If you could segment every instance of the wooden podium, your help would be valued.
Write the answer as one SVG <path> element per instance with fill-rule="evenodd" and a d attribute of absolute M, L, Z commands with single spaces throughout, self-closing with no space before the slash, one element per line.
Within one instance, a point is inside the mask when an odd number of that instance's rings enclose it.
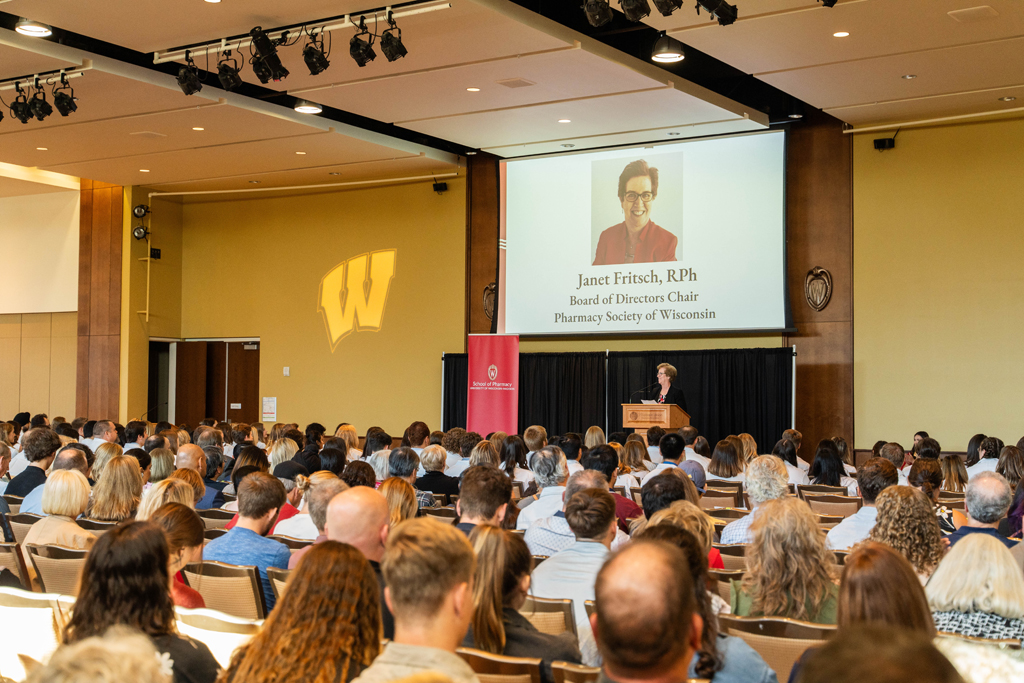
<path fill-rule="evenodd" d="M 659 426 L 667 430 L 675 430 L 690 425 L 690 416 L 676 404 L 622 404 L 622 422 L 624 428 L 632 428 L 646 440 L 646 431 L 654 426 Z"/>

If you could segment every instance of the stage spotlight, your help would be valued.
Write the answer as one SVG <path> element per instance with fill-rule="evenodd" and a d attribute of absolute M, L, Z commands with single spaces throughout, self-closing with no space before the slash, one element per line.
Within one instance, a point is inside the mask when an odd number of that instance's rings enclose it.
<path fill-rule="evenodd" d="M 26 18 L 20 18 L 15 25 L 15 31 L 20 34 L 31 37 L 48 37 L 53 34 L 51 27 L 40 22 L 30 20 Z"/>
<path fill-rule="evenodd" d="M 243 83 L 240 73 L 240 68 L 237 61 L 232 55 L 231 50 L 227 50 L 222 53 L 221 58 L 218 63 L 218 78 L 223 89 L 227 91 L 233 91 L 238 89 Z"/>
<path fill-rule="evenodd" d="M 611 21 L 613 17 L 612 11 L 607 0 L 585 0 L 584 9 L 585 14 L 588 21 L 594 28 L 599 27 Z"/>
<path fill-rule="evenodd" d="M 31 107 L 27 97 L 20 85 L 16 83 L 15 87 L 18 94 L 10 106 L 10 111 L 13 116 L 24 124 L 27 124 L 32 115 Z"/>
<path fill-rule="evenodd" d="M 380 44 L 382 51 L 389 62 L 392 62 L 407 55 L 408 52 L 403 43 L 401 37 L 401 30 L 393 19 L 392 12 L 388 11 L 387 18 L 389 26 L 382 34 L 380 38 Z"/>
<path fill-rule="evenodd" d="M 652 52 L 651 60 L 661 63 L 673 63 L 681 61 L 685 58 L 683 50 L 683 44 L 679 41 L 669 36 L 662 34 L 655 43 Z"/>
<path fill-rule="evenodd" d="M 65 117 L 77 110 L 77 105 L 75 101 L 74 90 L 69 85 L 66 74 L 61 74 L 60 84 L 55 87 L 52 92 L 54 99 L 54 105 L 62 117 Z"/>
<path fill-rule="evenodd" d="M 287 38 L 287 32 L 275 41 L 270 39 L 260 26 L 256 26 L 249 32 L 252 39 L 252 44 L 256 51 L 252 61 L 254 71 L 264 85 L 270 80 L 279 81 L 289 76 L 289 72 L 282 63 L 280 57 L 277 53 L 276 46 L 285 42 Z"/>
<path fill-rule="evenodd" d="M 184 95 L 189 96 L 201 91 L 202 85 L 199 75 L 199 71 L 194 62 L 191 56 L 191 52 L 186 50 L 185 57 L 186 65 L 180 67 L 177 77 L 177 82 Z"/>
<path fill-rule="evenodd" d="M 29 103 L 30 109 L 32 114 L 38 121 L 42 121 L 47 117 L 52 114 L 53 108 L 46 99 L 45 92 L 40 88 L 37 89 Z"/>
<path fill-rule="evenodd" d="M 724 0 L 697 0 L 698 4 L 698 12 L 702 8 L 717 19 L 718 23 L 723 26 L 729 25 L 735 22 L 738 16 L 737 7 L 729 4 Z"/>
<path fill-rule="evenodd" d="M 655 6 L 663 16 L 669 16 L 676 10 L 682 7 L 683 1 L 681 0 L 654 0 Z"/>
<path fill-rule="evenodd" d="M 368 32 L 365 26 L 365 18 L 361 16 L 359 26 L 360 32 L 353 36 L 350 41 L 350 55 L 360 68 L 364 66 L 375 59 L 376 54 L 372 47 L 374 35 Z M 362 36 L 366 36 L 365 40 Z"/>
<path fill-rule="evenodd" d="M 651 9 L 647 0 L 620 0 L 620 5 L 623 12 L 630 21 L 637 22 L 650 15 Z"/>
<path fill-rule="evenodd" d="M 319 39 L 315 33 L 310 33 L 310 39 L 303 49 L 303 58 L 307 67 L 312 75 L 318 75 L 327 69 L 331 65 L 325 52 L 321 33 Z"/>
<path fill-rule="evenodd" d="M 822 3 L 823 7 L 828 8 L 832 8 L 836 5 L 837 1 L 838 0 L 817 0 Z"/>

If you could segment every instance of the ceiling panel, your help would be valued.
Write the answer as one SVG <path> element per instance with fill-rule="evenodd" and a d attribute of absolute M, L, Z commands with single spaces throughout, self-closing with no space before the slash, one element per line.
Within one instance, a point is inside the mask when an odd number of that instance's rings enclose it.
<path fill-rule="evenodd" d="M 0 44 L 0 81 L 64 68 L 76 67 L 81 65 L 36 54 Z M 12 98 L 4 93 L 5 102 Z"/>
<path fill-rule="evenodd" d="M 9 197 L 41 194 L 59 192 L 68 192 L 69 188 L 49 184 L 14 178 L 0 176 L 0 197 Z"/>
<path fill-rule="evenodd" d="M 1023 116 L 1021 109 L 1024 105 L 1024 85 L 1014 88 L 1000 89 L 998 96 L 1009 96 L 1017 98 L 1010 102 L 1003 102 L 996 99 L 997 93 L 988 91 L 886 102 L 825 110 L 830 114 L 855 126 L 875 125 L 923 120 L 944 117 L 973 115 L 985 113 L 994 115 L 979 120 L 999 117 L 999 111 L 1016 110 L 1007 115 Z"/>

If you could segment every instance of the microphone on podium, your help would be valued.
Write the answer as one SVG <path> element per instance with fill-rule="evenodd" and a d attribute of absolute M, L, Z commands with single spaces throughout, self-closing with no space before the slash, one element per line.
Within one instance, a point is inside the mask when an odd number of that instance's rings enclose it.
<path fill-rule="evenodd" d="M 631 402 L 633 397 L 637 393 L 644 392 L 650 389 L 659 384 L 657 381 L 649 385 L 633 392 L 629 397 L 627 403 Z"/>

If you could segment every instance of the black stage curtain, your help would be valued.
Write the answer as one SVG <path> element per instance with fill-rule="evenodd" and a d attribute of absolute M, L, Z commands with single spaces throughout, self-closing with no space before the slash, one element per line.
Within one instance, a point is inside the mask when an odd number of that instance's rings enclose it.
<path fill-rule="evenodd" d="M 608 358 L 608 395 L 613 408 L 609 412 L 609 432 L 622 430 L 621 403 L 629 402 L 630 394 L 656 381 L 657 366 L 664 361 L 673 365 L 679 371 L 675 386 L 683 390 L 691 422 L 710 443 L 712 448 L 724 436 L 746 432 L 754 436 L 760 453 L 769 453 L 782 432 L 791 426 L 793 350 L 788 348 L 680 351 L 610 352 Z M 637 394 L 632 402 L 639 402 L 641 394 Z"/>
<path fill-rule="evenodd" d="M 519 433 L 532 424 L 542 425 L 552 434 L 561 434 L 570 431 L 584 433 L 590 425 L 604 425 L 606 405 L 605 380 L 605 352 L 588 353 L 522 353 L 519 358 Z M 466 426 L 468 370 L 468 354 L 444 354 L 444 430 Z"/>

